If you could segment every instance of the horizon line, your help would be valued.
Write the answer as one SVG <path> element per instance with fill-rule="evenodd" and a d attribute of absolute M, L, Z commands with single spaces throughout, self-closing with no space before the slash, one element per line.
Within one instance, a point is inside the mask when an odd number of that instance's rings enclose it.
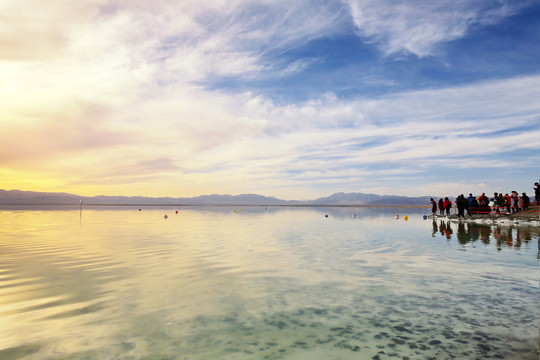
<path fill-rule="evenodd" d="M 212 206 L 221 207 L 233 207 L 237 206 L 254 207 L 333 207 L 375 207 L 384 208 L 401 207 L 416 208 L 414 207 L 423 208 L 428 208 L 432 205 L 402 205 L 398 204 L 388 205 L 351 204 L 247 204 L 243 203 L 231 204 L 151 204 L 145 203 L 139 204 L 105 203 L 84 203 L 80 204 L 68 203 L 58 203 L 54 204 L 50 203 L 0 203 L 0 207 L 17 206 L 66 206 L 81 207 L 85 206 L 108 207 L 112 206 L 125 207 L 142 207 L 146 206 L 153 207 L 214 207 Z"/>

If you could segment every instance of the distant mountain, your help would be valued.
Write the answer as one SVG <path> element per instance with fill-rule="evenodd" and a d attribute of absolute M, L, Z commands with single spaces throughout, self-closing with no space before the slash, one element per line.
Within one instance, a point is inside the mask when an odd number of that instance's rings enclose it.
<path fill-rule="evenodd" d="M 204 195 L 192 198 L 186 198 L 182 199 L 184 203 L 188 203 L 196 205 L 205 205 L 209 204 L 216 205 L 227 205 L 231 204 L 244 205 L 282 205 L 290 203 L 289 201 L 283 200 L 278 199 L 274 197 L 268 197 L 260 195 L 254 194 L 244 194 L 235 196 L 229 195 L 220 195 L 214 194 L 212 195 Z"/>
<path fill-rule="evenodd" d="M 62 205 L 72 205 L 79 204 L 81 200 L 85 204 L 93 204 L 102 205 L 106 204 L 125 205 L 200 205 L 283 205 L 297 203 L 293 201 L 280 200 L 274 197 L 268 197 L 254 194 L 230 195 L 206 195 L 190 198 L 182 198 L 162 197 L 158 198 L 134 196 L 133 197 L 119 196 L 103 196 L 87 197 L 64 193 L 46 193 L 14 190 L 8 191 L 0 189 L 0 205 L 51 205 L 55 204 Z"/>
<path fill-rule="evenodd" d="M 48 193 L 14 190 L 8 191 L 0 189 L 0 204 L 78 204 L 82 197 L 76 195 L 64 193 Z"/>
<path fill-rule="evenodd" d="M 312 201 L 313 205 L 378 205 L 382 206 L 397 205 L 429 205 L 431 196 L 413 197 L 386 195 L 383 196 L 374 194 L 356 193 L 336 193 L 331 196 L 317 199 Z"/>
<path fill-rule="evenodd" d="M 46 193 L 14 190 L 8 191 L 0 189 L 0 205 L 78 205 L 81 200 L 84 204 L 109 205 L 310 205 L 317 206 L 372 205 L 387 206 L 394 205 L 398 206 L 429 205 L 430 196 L 414 197 L 357 193 L 336 193 L 330 196 L 308 201 L 289 201 L 255 194 L 227 195 L 205 195 L 189 198 L 180 198 L 164 197 L 156 198 L 135 196 L 131 197 L 121 196 L 104 196 L 86 197 L 65 193 Z"/>

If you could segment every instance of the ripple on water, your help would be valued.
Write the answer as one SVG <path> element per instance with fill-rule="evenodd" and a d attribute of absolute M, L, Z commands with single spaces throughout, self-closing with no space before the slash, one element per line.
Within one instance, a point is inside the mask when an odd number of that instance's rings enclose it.
<path fill-rule="evenodd" d="M 128 211 L 85 212 L 84 219 L 75 227 L 61 222 L 55 214 L 41 213 L 44 223 L 24 228 L 17 238 L 17 227 L 11 222 L 8 233 L 0 228 L 0 358 L 33 360 L 46 358 L 93 359 L 386 359 L 503 358 L 538 359 L 537 279 L 530 275 L 533 261 L 505 247 L 502 254 L 497 253 L 495 241 L 483 248 L 468 247 L 466 252 L 457 251 L 460 245 L 432 237 L 432 224 L 417 224 L 412 217 L 408 223 L 376 218 L 367 219 L 334 216 L 321 223 L 321 214 L 312 211 L 259 213 L 253 217 L 246 213 L 229 214 L 189 211 L 170 218 L 164 223 L 160 212 L 144 211 L 131 217 Z M 527 247 L 519 249 L 527 255 Z"/>

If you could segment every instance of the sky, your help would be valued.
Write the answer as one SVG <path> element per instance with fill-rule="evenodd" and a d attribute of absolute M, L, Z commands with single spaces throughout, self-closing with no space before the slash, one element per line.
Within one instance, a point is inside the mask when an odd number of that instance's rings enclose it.
<path fill-rule="evenodd" d="M 359 192 L 383 195 L 438 196 L 513 190 L 530 193 L 540 174 L 540 0 L 334 0 L 226 0 L 0 0 L 0 189 L 73 193 L 86 196 L 102 195 L 191 197 L 196 195 L 253 193 L 285 199 L 306 200 L 341 192 Z"/>

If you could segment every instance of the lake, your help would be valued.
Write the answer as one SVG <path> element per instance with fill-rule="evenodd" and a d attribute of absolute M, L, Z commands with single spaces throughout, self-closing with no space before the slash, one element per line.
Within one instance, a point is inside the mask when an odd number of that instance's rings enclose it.
<path fill-rule="evenodd" d="M 429 209 L 397 208 L 222 207 L 114 208 L 61 208 L 0 210 L 0 359 L 443 359 L 539 359 L 539 228 L 452 223 L 444 220 L 423 220 Z"/>

